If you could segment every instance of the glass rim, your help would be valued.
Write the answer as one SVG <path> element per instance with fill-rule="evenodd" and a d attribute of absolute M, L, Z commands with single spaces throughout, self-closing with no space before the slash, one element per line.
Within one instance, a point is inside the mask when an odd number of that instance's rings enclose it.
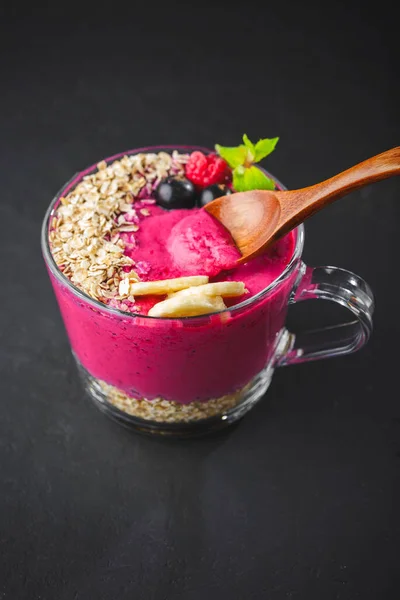
<path fill-rule="evenodd" d="M 108 164 L 125 156 L 144 152 L 181 151 L 201 151 L 206 153 L 213 152 L 209 148 L 193 145 L 157 145 L 133 149 L 118 153 L 103 159 L 77 173 L 68 181 L 62 187 L 56 194 L 51 201 L 43 219 L 41 230 L 41 247 L 45 262 L 53 276 L 63 285 L 69 289 L 77 297 L 96 308 L 111 314 L 133 319 L 137 318 L 164 321 L 196 320 L 218 314 L 233 313 L 249 306 L 266 297 L 284 281 L 291 274 L 302 255 L 304 244 L 304 225 L 300 224 L 295 230 L 297 234 L 293 255 L 281 274 L 262 290 L 253 296 L 233 306 L 211 313 L 201 315 L 182 317 L 155 317 L 121 310 L 107 305 L 91 297 L 72 283 L 70 279 L 60 271 L 51 252 L 49 242 L 49 225 L 55 209 L 62 195 L 71 190 L 85 176 L 91 173 L 96 169 L 99 162 L 103 160 Z M 281 190 L 287 189 L 276 177 L 264 168 L 260 167 L 269 177 L 273 179 Z"/>

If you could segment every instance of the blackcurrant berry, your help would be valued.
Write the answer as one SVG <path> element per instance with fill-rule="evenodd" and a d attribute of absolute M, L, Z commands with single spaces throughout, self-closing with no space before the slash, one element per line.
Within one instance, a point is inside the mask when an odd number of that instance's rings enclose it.
<path fill-rule="evenodd" d="M 162 207 L 166 209 L 193 208 L 196 203 L 196 193 L 194 185 L 189 180 L 170 177 L 162 181 L 161 181 L 156 190 L 155 195 L 157 203 Z"/>

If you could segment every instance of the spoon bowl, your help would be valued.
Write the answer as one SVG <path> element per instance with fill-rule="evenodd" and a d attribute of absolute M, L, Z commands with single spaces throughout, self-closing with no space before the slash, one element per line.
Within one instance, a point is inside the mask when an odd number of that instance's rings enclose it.
<path fill-rule="evenodd" d="M 207 211 L 224 225 L 229 231 L 235 243 L 242 255 L 238 262 L 243 262 L 250 256 L 255 256 L 259 250 L 269 241 L 278 223 L 281 212 L 280 203 L 275 193 L 258 190 L 250 192 L 239 192 L 218 198 L 205 206 Z"/>

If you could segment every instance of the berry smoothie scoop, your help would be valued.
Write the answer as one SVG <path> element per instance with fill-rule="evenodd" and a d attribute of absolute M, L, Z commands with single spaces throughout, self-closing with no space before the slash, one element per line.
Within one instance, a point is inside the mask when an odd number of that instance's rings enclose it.
<path fill-rule="evenodd" d="M 234 171 L 234 189 L 247 189 L 243 184 L 245 178 L 259 177 L 254 170 L 252 175 L 246 172 L 256 168 L 261 174 L 260 186 L 253 180 L 253 189 L 238 192 L 218 198 L 205 205 L 204 209 L 221 223 L 230 233 L 242 255 L 238 262 L 243 263 L 263 253 L 269 245 L 277 240 L 311 216 L 334 201 L 368 184 L 400 174 L 400 147 L 396 147 L 366 160 L 322 182 L 303 189 L 284 191 L 274 191 L 266 189 L 255 189 L 258 187 L 266 187 L 262 178 L 269 179 L 255 167 L 247 169 L 240 164 L 236 185 Z M 228 148 L 219 153 L 229 160 L 226 150 L 235 150 Z"/>

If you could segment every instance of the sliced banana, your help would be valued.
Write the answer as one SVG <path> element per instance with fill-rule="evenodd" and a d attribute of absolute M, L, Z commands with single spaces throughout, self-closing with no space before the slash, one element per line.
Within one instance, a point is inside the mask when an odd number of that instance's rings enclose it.
<path fill-rule="evenodd" d="M 185 289 L 194 286 L 198 286 L 207 284 L 209 280 L 209 276 L 189 276 L 185 277 L 181 277 L 172 279 L 143 282 L 132 283 L 129 288 L 129 292 L 131 296 L 154 295 L 165 295 Z"/>
<path fill-rule="evenodd" d="M 179 296 L 171 297 L 154 305 L 149 311 L 147 315 L 154 317 L 181 317 L 194 316 L 216 312 L 225 309 L 226 306 L 221 296 L 208 296 L 201 294 L 194 294 L 187 296 Z"/>
<path fill-rule="evenodd" d="M 195 287 L 190 287 L 171 294 L 170 297 L 185 296 L 189 296 L 200 293 L 206 296 L 211 296 L 234 297 L 243 295 L 245 292 L 245 286 L 243 282 L 229 281 L 221 282 L 209 283 Z"/>

